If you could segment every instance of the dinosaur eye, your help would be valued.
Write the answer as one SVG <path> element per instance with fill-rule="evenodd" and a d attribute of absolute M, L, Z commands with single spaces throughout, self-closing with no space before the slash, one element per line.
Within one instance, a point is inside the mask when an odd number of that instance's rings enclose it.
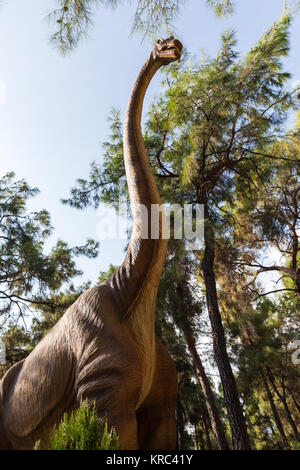
<path fill-rule="evenodd" d="M 162 44 L 164 41 L 161 37 L 157 42 L 157 44 Z"/>

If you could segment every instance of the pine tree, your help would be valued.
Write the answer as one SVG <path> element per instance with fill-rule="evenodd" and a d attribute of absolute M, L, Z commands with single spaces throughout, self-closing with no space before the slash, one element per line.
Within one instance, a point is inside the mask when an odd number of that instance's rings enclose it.
<path fill-rule="evenodd" d="M 14 309 L 17 318 L 23 317 L 26 309 L 30 304 L 41 305 L 52 305 L 44 299 L 47 293 L 59 290 L 64 283 L 81 274 L 75 264 L 75 257 L 82 255 L 92 258 L 97 255 L 98 243 L 88 239 L 86 245 L 70 248 L 63 240 L 58 240 L 56 244 L 47 255 L 45 251 L 45 243 L 52 231 L 49 213 L 45 210 L 29 213 L 26 206 L 28 199 L 38 194 L 38 188 L 32 188 L 23 180 L 16 180 L 14 173 L 9 173 L 0 179 L 0 228 L 1 232 L 0 241 L 0 314 L 3 320 L 8 317 L 12 319 Z"/>

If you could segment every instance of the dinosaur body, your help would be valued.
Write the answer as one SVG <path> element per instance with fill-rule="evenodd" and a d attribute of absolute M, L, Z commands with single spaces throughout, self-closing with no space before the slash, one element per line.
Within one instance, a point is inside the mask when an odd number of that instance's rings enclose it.
<path fill-rule="evenodd" d="M 176 445 L 175 411 L 177 392 L 177 383 L 175 366 L 164 346 L 157 339 L 154 331 L 156 294 L 165 257 L 167 241 L 162 238 L 162 219 L 159 220 L 159 235 L 157 239 L 144 238 L 145 221 L 141 216 L 140 204 L 148 209 L 146 224 L 151 229 L 151 205 L 161 203 L 145 151 L 140 125 L 143 100 L 148 85 L 155 72 L 161 67 L 179 58 L 182 46 L 178 41 L 171 38 L 165 41 L 159 40 L 140 72 L 131 93 L 125 120 L 124 135 L 124 159 L 133 217 L 133 230 L 123 264 L 108 280 L 82 294 L 25 360 L 14 365 L 6 374 L 0 383 L 0 449 L 32 449 L 37 440 L 41 440 L 41 448 L 47 448 L 50 433 L 54 425 L 59 422 L 64 412 L 70 412 L 77 408 L 81 399 L 95 402 L 100 421 L 107 418 L 109 425 L 116 428 L 122 449 L 173 449 Z"/>

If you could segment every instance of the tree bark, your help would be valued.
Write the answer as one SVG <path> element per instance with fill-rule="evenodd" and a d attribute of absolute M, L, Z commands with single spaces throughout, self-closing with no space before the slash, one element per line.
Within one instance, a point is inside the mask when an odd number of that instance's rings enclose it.
<path fill-rule="evenodd" d="M 294 392 L 290 392 L 294 403 L 299 414 L 300 414 L 300 406 L 296 399 L 296 398 L 293 393 Z"/>
<path fill-rule="evenodd" d="M 176 410 L 177 434 L 177 449 L 179 450 L 183 449 L 184 428 L 184 411 L 181 403 L 178 399 L 177 401 Z"/>
<path fill-rule="evenodd" d="M 211 387 L 195 345 L 195 341 L 194 336 L 192 330 L 190 326 L 186 324 L 184 328 L 184 333 L 191 356 L 192 356 L 196 373 L 201 385 L 205 399 L 210 419 L 213 432 L 217 442 L 218 448 L 221 450 L 228 450 L 229 448 L 215 401 Z"/>
<path fill-rule="evenodd" d="M 285 448 L 288 448 L 289 446 L 288 444 L 286 435 L 284 431 L 284 428 L 277 410 L 276 405 L 274 401 L 273 396 L 268 383 L 262 372 L 262 377 L 265 388 L 272 411 L 276 425 L 277 428 L 279 432 Z"/>
<path fill-rule="evenodd" d="M 214 354 L 223 387 L 224 397 L 231 429 L 233 447 L 237 450 L 251 450 L 249 438 L 247 432 L 245 420 L 239 398 L 236 384 L 227 353 L 225 337 L 223 326 L 218 304 L 215 275 L 214 270 L 215 246 L 214 232 L 208 211 L 207 201 L 205 197 L 204 201 L 199 201 L 204 203 L 204 215 L 205 219 L 204 230 L 204 240 L 205 246 L 202 267 L 206 292 L 207 307 L 212 330 Z"/>
<path fill-rule="evenodd" d="M 296 440 L 299 440 L 300 438 L 297 427 L 292 416 L 286 400 L 285 394 L 281 394 L 277 386 L 276 385 L 274 378 L 269 368 L 268 367 L 266 368 L 269 379 L 276 394 L 282 403 L 284 408 L 287 419 L 289 422 L 293 431 L 294 436 Z"/>
<path fill-rule="evenodd" d="M 207 421 L 206 416 L 205 410 L 203 406 L 202 411 L 202 416 L 205 433 L 206 438 L 207 448 L 208 450 L 212 450 L 212 446 L 209 434 L 209 430 Z"/>
<path fill-rule="evenodd" d="M 196 446 L 196 450 L 199 450 L 200 449 L 199 442 L 199 438 L 196 423 L 194 426 L 195 440 Z"/>

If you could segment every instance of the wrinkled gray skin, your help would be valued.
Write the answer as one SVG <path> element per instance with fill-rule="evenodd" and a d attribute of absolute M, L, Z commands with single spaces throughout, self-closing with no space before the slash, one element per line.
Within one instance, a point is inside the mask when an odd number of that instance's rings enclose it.
<path fill-rule="evenodd" d="M 180 58 L 182 46 L 179 41 L 170 38 L 158 41 L 135 81 L 130 97 L 124 125 L 124 158 L 133 216 L 133 231 L 123 264 L 106 282 L 83 293 L 26 359 L 13 366 L 0 381 L 0 449 L 32 449 L 36 441 L 40 438 L 42 448 L 47 448 L 50 433 L 55 423 L 59 422 L 64 412 L 69 412 L 77 408 L 81 398 L 95 404 L 101 421 L 106 417 L 110 426 L 116 427 L 122 449 L 175 449 L 176 443 L 175 407 L 177 393 L 177 383 L 175 367 L 166 349 L 154 335 L 154 312 L 158 286 L 165 257 L 167 240 L 162 239 L 161 219 L 159 226 L 159 239 L 142 239 L 141 234 L 144 229 L 138 204 L 148 207 L 161 202 L 145 151 L 140 125 L 143 99 L 151 78 L 160 67 Z"/>

